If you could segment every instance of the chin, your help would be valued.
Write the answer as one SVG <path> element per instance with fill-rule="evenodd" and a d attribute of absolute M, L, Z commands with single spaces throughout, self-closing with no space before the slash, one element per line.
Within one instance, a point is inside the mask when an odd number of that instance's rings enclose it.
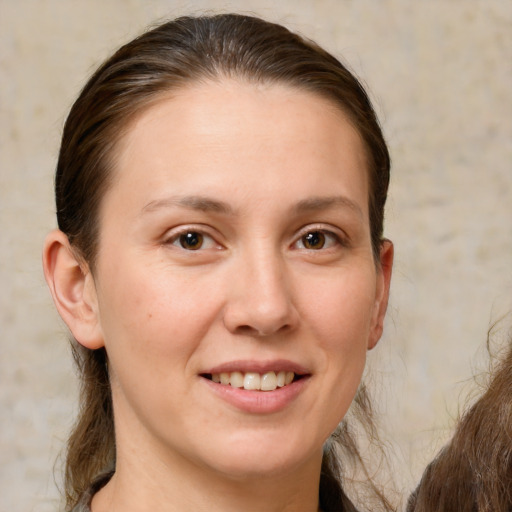
<path fill-rule="evenodd" d="M 230 480 L 242 482 L 253 482 L 259 480 L 263 480 L 271 478 L 274 479 L 285 476 L 293 472 L 301 464 L 296 460 L 277 460 L 269 461 L 251 460 L 249 459 L 243 462 L 237 461 L 232 463 L 224 464 L 215 468 L 217 472 L 221 474 L 226 478 Z"/>
<path fill-rule="evenodd" d="M 296 444 L 283 441 L 279 443 L 262 443 L 259 438 L 245 441 L 242 445 L 232 445 L 224 451 L 222 457 L 215 457 L 215 461 L 210 460 L 210 466 L 228 478 L 241 481 L 268 478 L 275 478 L 295 471 L 303 465 L 309 464 L 314 457 L 322 453 L 321 445 L 317 450 L 305 451 L 305 443 Z"/>

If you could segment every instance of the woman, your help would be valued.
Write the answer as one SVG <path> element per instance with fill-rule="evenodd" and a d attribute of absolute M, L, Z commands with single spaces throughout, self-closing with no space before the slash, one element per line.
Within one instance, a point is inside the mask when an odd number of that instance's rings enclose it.
<path fill-rule="evenodd" d="M 277 511 L 356 510 L 347 495 L 347 479 L 342 477 L 350 458 L 360 458 L 348 428 L 337 429 L 358 390 L 367 352 L 381 337 L 388 297 L 393 255 L 392 244 L 383 238 L 383 213 L 389 178 L 389 156 L 376 116 L 361 85 L 333 56 L 282 27 L 252 17 L 223 15 L 181 19 L 163 24 L 122 47 L 93 75 L 73 106 L 64 129 L 56 176 L 58 229 L 49 235 L 44 246 L 44 272 L 58 311 L 70 329 L 82 382 L 81 413 L 68 445 L 66 480 L 67 510 L 256 510 Z M 337 464 L 335 443 L 325 443 L 332 433 L 350 456 Z M 391 507 L 368 479 L 381 509 Z M 355 400 L 365 411 L 364 387 Z"/>
<path fill-rule="evenodd" d="M 451 441 L 445 446 L 431 464 L 427 467 L 419 485 L 409 500 L 407 512 L 456 511 L 463 512 L 509 512 L 512 508 L 512 340 L 505 355 L 495 370 L 484 393 L 465 413 L 460 420 Z"/>

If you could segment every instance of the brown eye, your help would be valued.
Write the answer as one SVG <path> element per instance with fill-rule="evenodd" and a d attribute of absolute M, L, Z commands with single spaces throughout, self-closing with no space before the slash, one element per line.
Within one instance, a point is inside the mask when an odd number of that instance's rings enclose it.
<path fill-rule="evenodd" d="M 192 250 L 196 250 L 200 249 L 203 245 L 203 234 L 196 232 L 187 232 L 179 235 L 179 244 L 183 249 Z"/>
<path fill-rule="evenodd" d="M 325 234 L 319 231 L 314 231 L 308 233 L 302 237 L 302 241 L 304 248 L 312 250 L 317 250 L 322 249 L 325 245 L 326 239 Z"/>

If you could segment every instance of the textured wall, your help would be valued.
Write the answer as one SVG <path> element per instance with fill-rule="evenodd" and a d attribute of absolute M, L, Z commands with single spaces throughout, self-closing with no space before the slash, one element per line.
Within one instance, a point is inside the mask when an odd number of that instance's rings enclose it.
<path fill-rule="evenodd" d="M 464 383 L 484 359 L 483 346 L 489 323 L 512 308 L 512 100 L 512 3 L 508 0 L 432 0 L 424 3 L 407 0 L 349 0 L 215 1 L 177 2 L 161 0 L 0 0 L 0 415 L 0 512 L 56 510 L 57 495 L 51 470 L 73 416 L 75 388 L 63 327 L 53 310 L 40 270 L 40 249 L 45 233 L 54 226 L 52 179 L 61 127 L 69 106 L 89 73 L 110 51 L 157 18 L 205 9 L 250 11 L 288 24 L 342 56 L 371 88 L 393 155 L 393 175 L 386 234 L 396 242 L 396 262 L 390 311 L 384 339 L 371 356 L 370 377 L 386 419 L 384 425 L 395 444 L 400 486 L 410 487 L 451 424 Z"/>

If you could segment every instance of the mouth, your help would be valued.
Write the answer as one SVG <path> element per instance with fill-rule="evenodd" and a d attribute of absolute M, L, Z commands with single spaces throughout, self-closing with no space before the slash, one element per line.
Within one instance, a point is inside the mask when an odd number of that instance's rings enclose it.
<path fill-rule="evenodd" d="M 226 362 L 204 370 L 197 375 L 202 382 L 219 398 L 243 413 L 256 414 L 273 414 L 287 409 L 309 388 L 308 384 L 313 376 L 308 367 L 303 366 L 297 362 L 284 359 L 277 359 L 264 361 L 240 359 Z"/>
<path fill-rule="evenodd" d="M 208 373 L 199 374 L 200 376 L 217 384 L 225 386 L 253 391 L 275 391 L 276 389 L 285 387 L 307 376 L 305 375 L 296 373 L 292 371 L 268 371 L 264 373 L 250 372 L 234 371 L 232 372 Z"/>

